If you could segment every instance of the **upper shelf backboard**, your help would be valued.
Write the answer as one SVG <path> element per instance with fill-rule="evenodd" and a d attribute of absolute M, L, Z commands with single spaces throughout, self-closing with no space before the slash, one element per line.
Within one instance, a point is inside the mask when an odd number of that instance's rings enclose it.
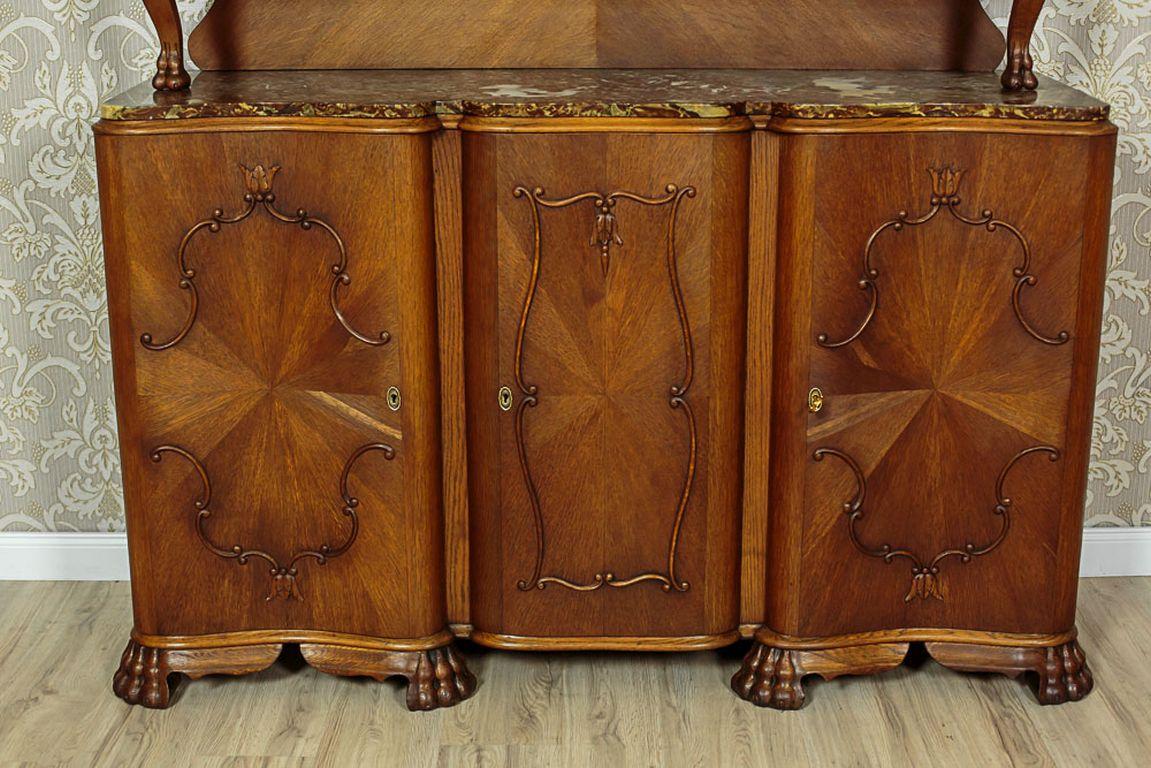
<path fill-rule="evenodd" d="M 666 68 L 873 69 L 992 71 L 1003 60 L 1004 38 L 975 0 L 329 0 L 218 0 L 190 37 L 190 55 L 205 70 L 452 68 Z"/>

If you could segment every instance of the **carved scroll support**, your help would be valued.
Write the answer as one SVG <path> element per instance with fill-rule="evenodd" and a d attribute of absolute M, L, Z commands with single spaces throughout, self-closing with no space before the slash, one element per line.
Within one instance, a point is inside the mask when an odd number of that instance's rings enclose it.
<path fill-rule="evenodd" d="M 1003 89 L 1007 91 L 1035 90 L 1039 84 L 1033 72 L 1033 59 L 1030 52 L 1031 38 L 1045 0 L 1015 0 L 1010 17 L 1007 39 L 1006 65 L 1001 80 Z"/>
<path fill-rule="evenodd" d="M 452 645 L 420 651 L 386 651 L 362 649 L 330 645 L 300 644 L 301 653 L 309 665 L 322 672 L 340 676 L 367 677 L 380 681 L 396 676 L 408 679 L 406 703 L 410 711 L 427 711 L 454 706 L 471 697 L 477 688 L 477 680 L 468 668 L 464 656 Z"/>
<path fill-rule="evenodd" d="M 158 33 L 160 45 L 160 51 L 157 61 L 157 70 L 152 81 L 154 89 L 162 91 L 176 91 L 190 87 L 191 79 L 185 68 L 184 59 L 182 27 L 176 0 L 144 0 L 145 7 Z"/>
<path fill-rule="evenodd" d="M 282 644 L 275 643 L 204 649 L 170 649 L 148 647 L 131 638 L 123 652 L 120 664 L 113 678 L 113 692 L 127 703 L 153 709 L 166 709 L 172 702 L 172 676 L 183 674 L 195 679 L 211 674 L 244 675 L 261 671 L 271 666 L 281 654 Z"/>

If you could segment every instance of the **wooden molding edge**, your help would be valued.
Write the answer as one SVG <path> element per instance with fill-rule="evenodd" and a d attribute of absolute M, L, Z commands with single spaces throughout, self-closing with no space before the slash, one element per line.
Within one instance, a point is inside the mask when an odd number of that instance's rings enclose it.
<path fill-rule="evenodd" d="M 288 643 L 335 646 L 363 650 L 396 651 L 418 651 L 429 650 L 445 646 L 452 642 L 454 636 L 446 629 L 425 637 L 406 639 L 381 638 L 320 630 L 256 630 L 198 635 L 150 635 L 133 628 L 130 638 L 143 646 L 159 649 L 179 650 L 207 649 Z"/>
<path fill-rule="evenodd" d="M 127 120 L 102 119 L 94 124 L 93 131 L 98 135 L 148 135 L 280 131 L 340 133 L 399 134 L 431 133 L 441 129 L 441 122 L 436 116 L 414 118 L 324 118 L 302 117 L 242 117 Z"/>
<path fill-rule="evenodd" d="M 740 631 L 734 630 L 722 634 L 673 637 L 536 637 L 487 632 L 473 629 L 469 639 L 480 645 L 497 649 L 519 651 L 643 651 L 674 652 L 712 650 L 733 644 L 740 639 Z"/>
<path fill-rule="evenodd" d="M 677 117 L 655 118 L 629 117 L 544 117 L 534 118 L 478 117 L 465 114 L 458 122 L 459 129 L 466 132 L 517 133 L 730 133 L 752 131 L 753 123 L 750 118 L 741 116 L 721 118 L 697 118 Z"/>
<path fill-rule="evenodd" d="M 794 650 L 823 650 L 875 644 L 887 644 L 913 642 L 926 642 L 1013 647 L 1046 647 L 1060 645 L 1073 641 L 1077 636 L 1077 629 L 1073 628 L 1065 632 L 1052 634 L 1032 634 L 938 628 L 913 628 L 848 634 L 824 637 L 797 637 L 778 633 L 766 627 L 760 627 L 753 636 L 757 642 L 776 648 Z"/>
<path fill-rule="evenodd" d="M 833 119 L 778 117 L 762 123 L 763 127 L 772 132 L 787 134 L 848 134 L 873 133 L 964 132 L 1068 136 L 1097 136 L 1115 134 L 1118 129 L 1110 121 L 1103 119 L 1084 121 L 1041 120 L 997 117 L 953 117 L 837 118 Z"/>

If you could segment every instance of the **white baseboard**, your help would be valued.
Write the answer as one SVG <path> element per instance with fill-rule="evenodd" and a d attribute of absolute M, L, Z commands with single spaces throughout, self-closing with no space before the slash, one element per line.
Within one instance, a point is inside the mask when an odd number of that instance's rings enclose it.
<path fill-rule="evenodd" d="M 126 535 L 121 533 L 0 533 L 0 580 L 47 580 L 124 581 L 129 579 L 129 572 Z"/>
<path fill-rule="evenodd" d="M 1108 576 L 1151 576 L 1151 527 L 1138 528 L 1087 528 L 1084 532 L 1080 574 L 1085 577 Z"/>
<path fill-rule="evenodd" d="M 0 533 L 0 580 L 64 580 L 119 581 L 129 579 L 126 537 L 124 533 Z M 1091 528 L 1085 530 L 1080 574 L 1085 577 L 1108 576 L 1151 576 L 1151 527 L 1140 528 Z"/>

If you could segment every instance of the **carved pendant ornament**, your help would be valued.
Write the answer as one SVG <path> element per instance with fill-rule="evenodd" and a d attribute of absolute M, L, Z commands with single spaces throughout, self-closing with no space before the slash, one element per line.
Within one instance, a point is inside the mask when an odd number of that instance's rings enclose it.
<path fill-rule="evenodd" d="M 310 216 L 305 209 L 298 209 L 294 215 L 286 214 L 277 209 L 273 183 L 280 166 L 265 167 L 258 164 L 251 168 L 241 165 L 246 189 L 243 199 L 245 207 L 236 215 L 227 215 L 222 208 L 216 209 L 209 218 L 196 222 L 182 237 L 177 253 L 177 264 L 180 276 L 178 287 L 190 293 L 190 304 L 187 317 L 181 329 L 167 341 L 155 342 L 152 333 L 143 333 L 140 338 L 141 344 L 149 350 L 158 351 L 168 349 L 180 343 L 191 330 L 197 317 L 199 297 L 195 282 L 196 272 L 188 263 L 187 252 L 190 245 L 200 232 L 218 233 L 222 227 L 238 224 L 248 219 L 259 207 L 278 222 L 299 226 L 304 232 L 317 228 L 328 236 L 337 248 L 338 258 L 331 266 L 332 279 L 329 289 L 329 302 L 335 318 L 351 336 L 368 345 L 379 346 L 388 343 L 391 334 L 384 330 L 371 337 L 355 330 L 339 307 L 339 289 L 352 283 L 348 270 L 347 249 L 341 237 L 333 227 L 321 219 Z"/>
<path fill-rule="evenodd" d="M 694 354 L 691 328 L 679 279 L 676 246 L 676 226 L 680 205 L 685 198 L 695 198 L 696 189 L 669 184 L 662 196 L 648 197 L 625 191 L 607 193 L 588 192 L 561 199 L 549 199 L 542 188 L 515 187 L 513 195 L 531 202 L 533 226 L 533 249 L 531 273 L 525 293 L 516 340 L 514 363 L 515 383 L 522 396 L 515 411 L 515 437 L 519 461 L 532 512 L 536 538 L 535 564 L 530 578 L 516 582 L 520 590 L 544 589 L 550 584 L 581 592 L 592 592 L 604 587 L 623 588 L 646 582 L 658 583 L 665 592 L 687 592 L 691 585 L 677 575 L 677 552 L 684 518 L 694 483 L 697 458 L 697 438 L 695 418 L 688 398 L 694 375 Z M 589 582 L 580 582 L 544 572 L 547 540 L 540 499 L 532 474 L 524 436 L 525 410 L 539 406 L 540 395 L 538 386 L 527 382 L 524 371 L 524 341 L 541 273 L 542 239 L 541 210 L 559 209 L 591 201 L 594 209 L 593 232 L 590 244 L 598 248 L 601 267 L 605 279 L 610 271 L 611 246 L 624 244 L 619 232 L 616 205 L 622 199 L 646 206 L 668 208 L 665 249 L 668 280 L 677 311 L 683 343 L 684 373 L 681 382 L 670 385 L 668 403 L 671 408 L 684 413 L 688 442 L 686 470 L 670 536 L 665 570 L 622 577 L 610 571 L 595 574 Z"/>
<path fill-rule="evenodd" d="M 339 489 L 343 504 L 342 513 L 348 522 L 348 533 L 340 544 L 332 546 L 325 543 L 314 549 L 302 549 L 283 561 L 265 551 L 249 548 L 239 543 L 226 547 L 214 542 L 205 528 L 213 514 L 211 509 L 212 493 L 209 475 L 203 464 L 189 451 L 176 445 L 161 445 L 152 450 L 150 457 L 153 462 L 160 463 L 166 453 L 180 457 L 194 468 L 200 480 L 201 492 L 193 502 L 193 507 L 196 511 L 195 530 L 203 546 L 219 557 L 234 560 L 240 565 L 247 565 L 252 558 L 264 560 L 269 566 L 270 590 L 264 600 L 269 602 L 281 597 L 287 600 L 304 600 L 297 581 L 300 575 L 299 566 L 302 562 L 311 559 L 321 566 L 348 551 L 356 540 L 359 529 L 358 507 L 360 501 L 350 493 L 348 486 L 349 474 L 360 458 L 370 452 L 380 452 L 388 462 L 395 458 L 395 448 L 382 443 L 371 443 L 360 447 L 349 457 L 340 476 Z"/>
<path fill-rule="evenodd" d="M 969 217 L 960 212 L 961 199 L 958 191 L 965 171 L 952 167 L 927 169 L 933 184 L 928 213 L 913 217 L 906 211 L 901 211 L 893 218 L 880 225 L 868 238 L 863 255 L 863 271 L 857 286 L 868 294 L 869 308 L 862 321 L 854 332 L 839 341 L 832 341 L 827 333 L 819 333 L 816 340 L 820 346 L 833 349 L 847 346 L 858 339 L 874 319 L 879 303 L 878 270 L 873 263 L 873 251 L 880 237 L 890 230 L 898 234 L 909 227 L 919 227 L 934 221 L 942 210 L 946 210 L 954 219 L 968 226 L 985 228 L 987 232 L 993 233 L 1001 229 L 1009 233 L 1018 245 L 1021 255 L 1020 263 L 1012 269 L 1014 283 L 1011 294 L 1012 308 L 1019 323 L 1030 336 L 1045 344 L 1055 346 L 1065 344 L 1070 338 L 1068 331 L 1061 331 L 1052 337 L 1041 333 L 1027 320 L 1022 308 L 1021 297 L 1024 287 L 1034 287 L 1039 279 L 1030 272 L 1032 254 L 1029 243 L 1016 227 L 995 217 L 992 211 L 984 209 L 977 218 Z"/>
<path fill-rule="evenodd" d="M 1019 462 L 1030 455 L 1044 453 L 1053 462 L 1059 460 L 1060 452 L 1052 446 L 1040 445 L 1022 450 L 1009 460 L 999 474 L 995 488 L 996 503 L 991 513 L 999 519 L 1000 529 L 991 541 L 983 543 L 967 542 L 958 547 L 944 549 L 929 560 L 920 557 L 907 549 L 895 547 L 885 543 L 875 547 L 865 543 L 859 529 L 864 520 L 867 485 L 865 477 L 858 463 L 846 453 L 832 448 L 820 448 L 814 451 L 812 459 L 821 463 L 825 457 L 833 457 L 848 467 L 854 476 L 856 491 L 852 498 L 843 503 L 843 511 L 847 515 L 849 536 L 854 547 L 865 555 L 881 559 L 889 564 L 898 559 L 910 560 L 912 581 L 904 602 L 932 598 L 943 601 L 947 595 L 940 571 L 941 564 L 950 558 L 957 558 L 964 564 L 994 551 L 1005 539 L 1010 529 L 1012 500 L 1004 494 L 1004 484 L 1008 475 Z"/>

